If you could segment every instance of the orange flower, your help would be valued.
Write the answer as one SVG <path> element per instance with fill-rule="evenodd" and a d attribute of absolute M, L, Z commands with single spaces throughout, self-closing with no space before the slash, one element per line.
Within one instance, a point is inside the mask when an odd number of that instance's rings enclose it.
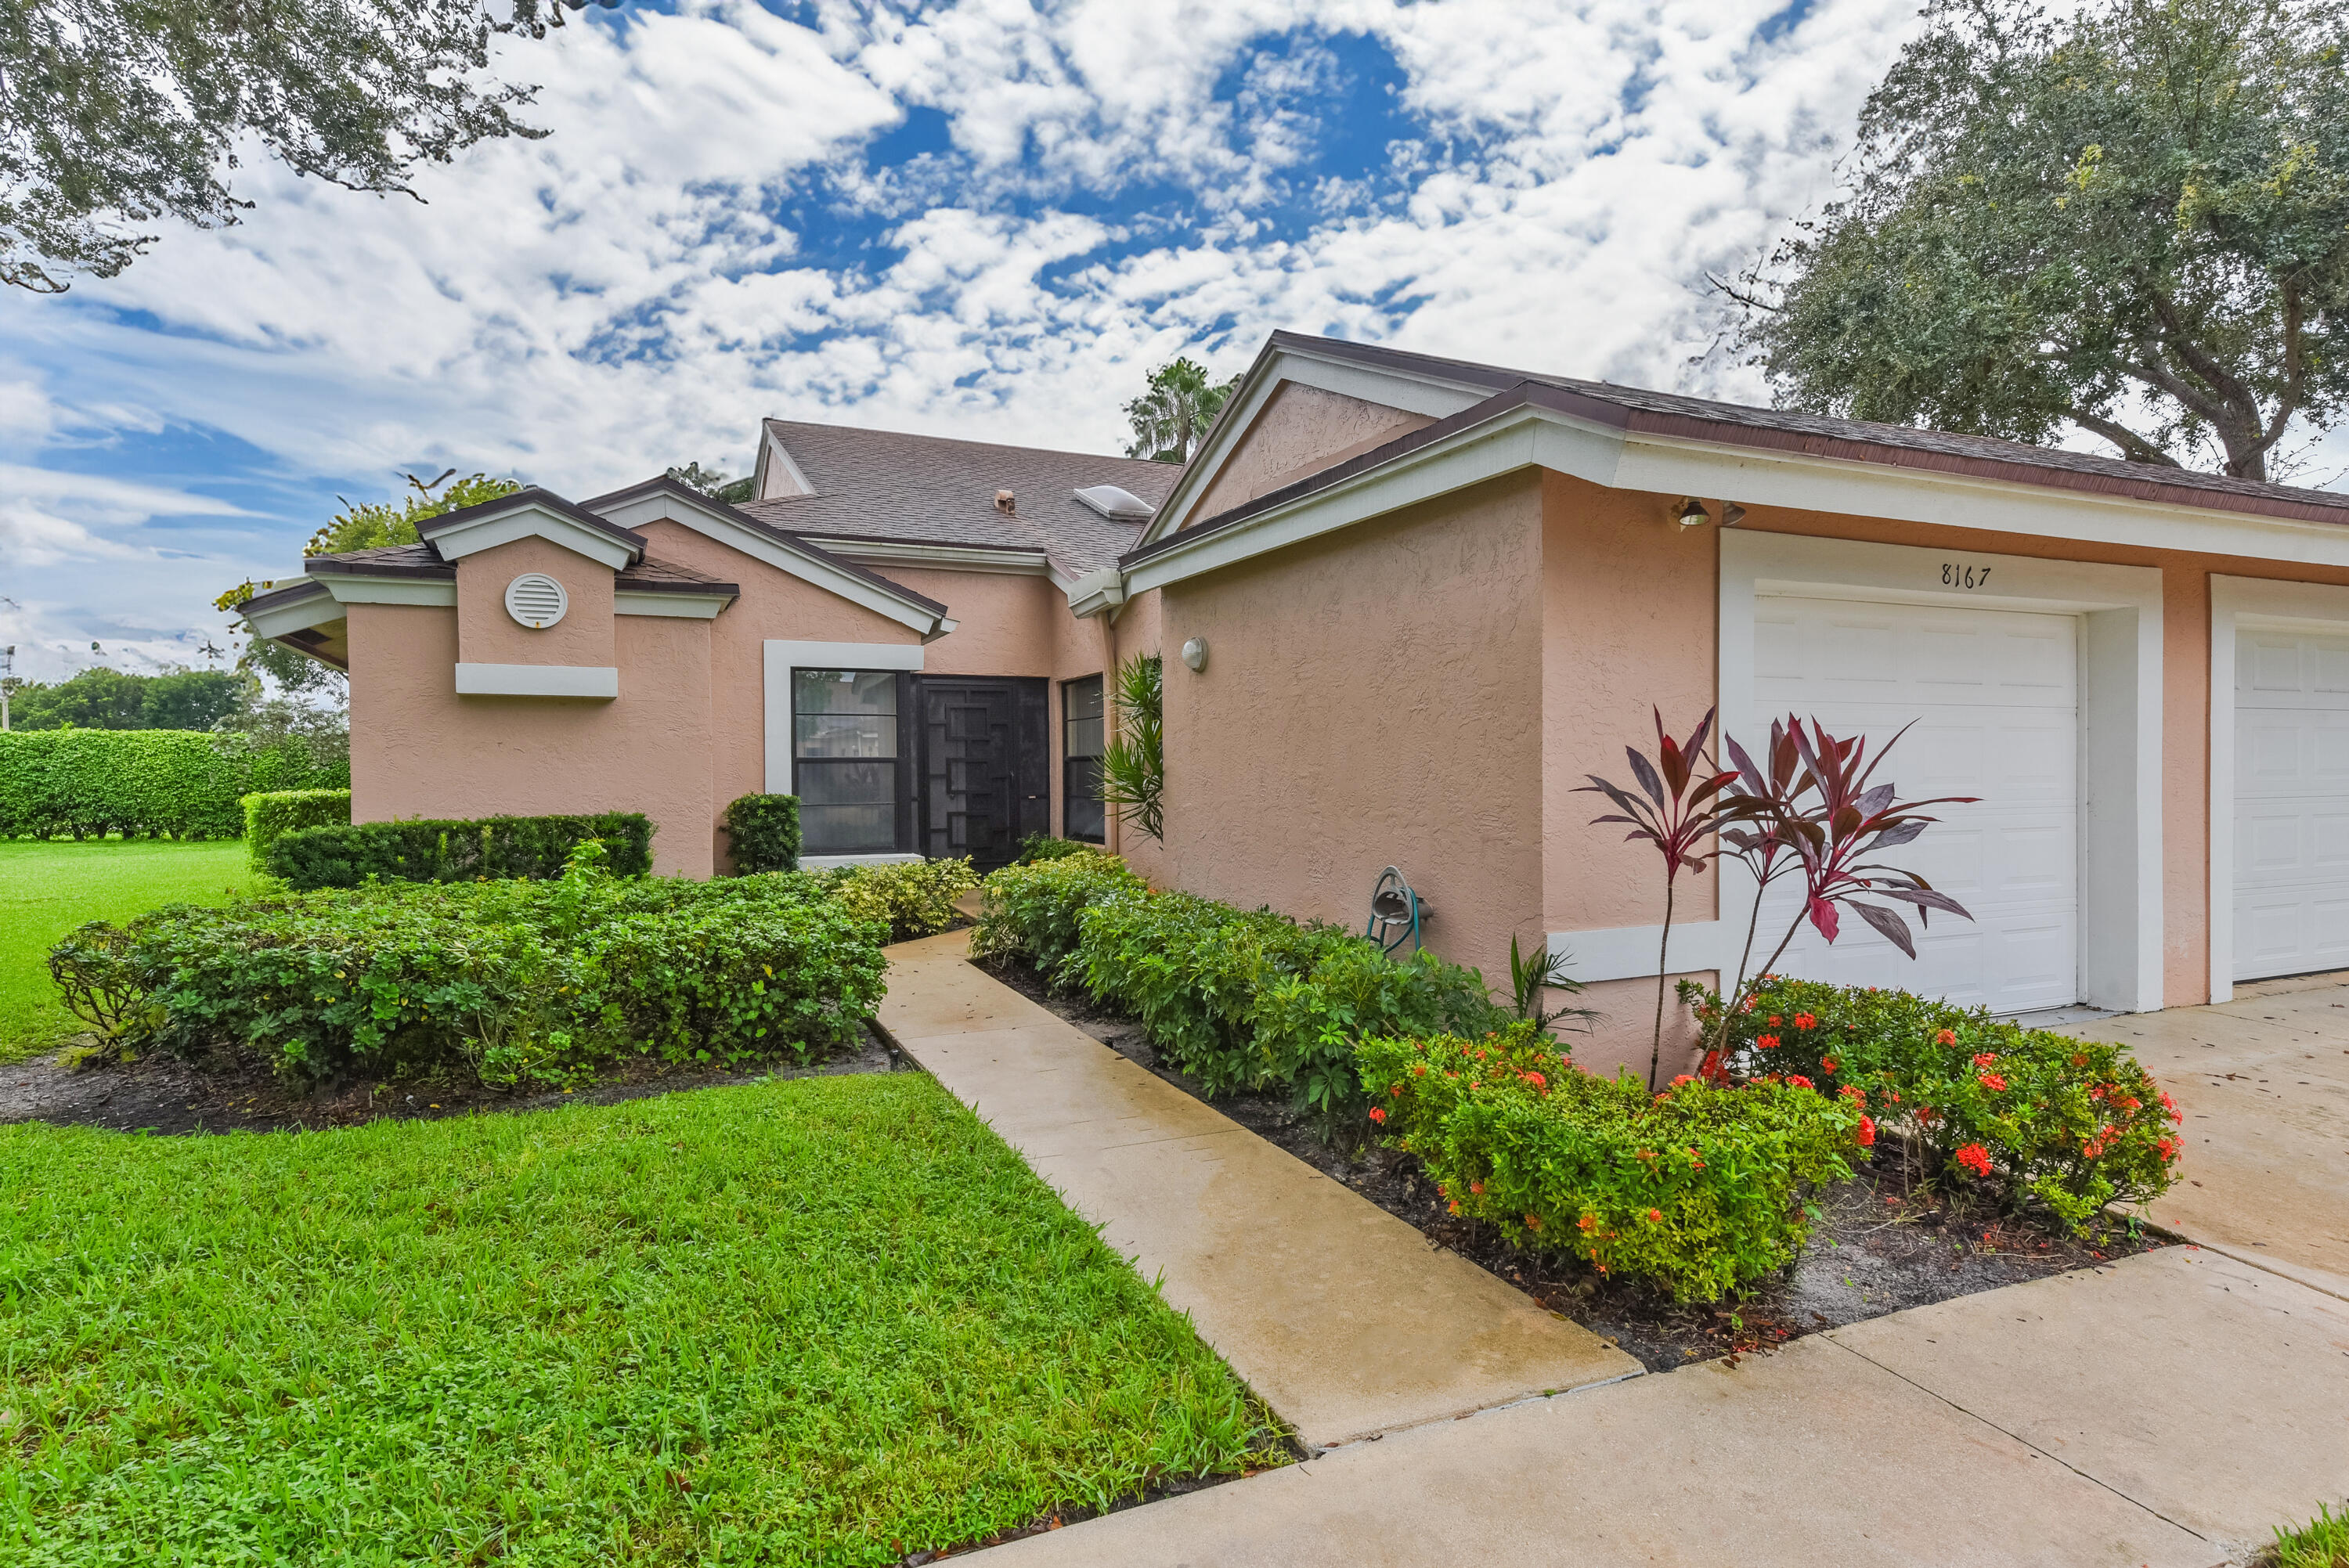
<path fill-rule="evenodd" d="M 1470 1190 L 1473 1194 L 1482 1194 L 1485 1189 L 1484 1184 L 1481 1181 L 1470 1182 Z"/>
<path fill-rule="evenodd" d="M 1872 1147 L 1877 1138 L 1877 1128 L 1873 1118 L 1863 1113 L 1856 1136 L 1858 1146 L 1864 1148 Z"/>
<path fill-rule="evenodd" d="M 1693 1076 L 1684 1074 L 1675 1077 L 1671 1083 L 1670 1088 L 1674 1088 L 1698 1081 Z"/>
<path fill-rule="evenodd" d="M 1934 1043 L 1943 1046 L 1954 1046 L 1956 1042 L 1956 1036 L 1952 1030 L 1945 1028 L 1937 1033 Z"/>
<path fill-rule="evenodd" d="M 1759 1050 L 1769 1050 L 1776 1048 L 1781 1045 L 1780 1037 L 1774 1035 L 1763 1035 L 1757 1037 L 1756 1046 Z"/>
<path fill-rule="evenodd" d="M 1527 1212 L 1524 1217 L 1526 1227 L 1530 1230 L 1538 1231 L 1542 1228 L 1541 1222 L 1537 1216 Z"/>
<path fill-rule="evenodd" d="M 2007 1087 L 2007 1080 L 2001 1075 L 1985 1071 L 1980 1078 L 1981 1084 L 1993 1092 L 2002 1092 Z"/>
<path fill-rule="evenodd" d="M 1795 1016 L 1794 1024 L 1798 1030 L 1808 1030 L 1816 1027 L 1818 1022 L 1815 1016 L 1808 1013 L 1801 1013 Z"/>
<path fill-rule="evenodd" d="M 1659 1222 L 1662 1219 L 1660 1209 L 1651 1208 L 1647 1214 L 1648 1220 L 1651 1222 Z"/>
<path fill-rule="evenodd" d="M 1781 1024 L 1781 1016 L 1777 1015 L 1771 1015 L 1768 1018 L 1769 1025 L 1775 1027 Z"/>
<path fill-rule="evenodd" d="M 1993 1165 L 1987 1151 L 1981 1143 L 1970 1143 L 1955 1151 L 1954 1160 L 1978 1175 L 1985 1178 L 1991 1175 Z"/>
<path fill-rule="evenodd" d="M 1597 1222 L 1595 1216 L 1586 1213 L 1578 1220 L 1578 1227 L 1585 1232 L 1590 1232 L 1596 1228 Z"/>
<path fill-rule="evenodd" d="M 1812 1088 L 1816 1087 L 1812 1080 L 1806 1077 L 1799 1074 L 1788 1074 L 1784 1080 L 1788 1086 L 1802 1088 Z"/>
<path fill-rule="evenodd" d="M 1383 1108 L 1374 1107 L 1370 1109 L 1369 1115 L 1371 1121 L 1382 1123 L 1386 1119 L 1386 1112 Z"/>
<path fill-rule="evenodd" d="M 1996 1053 L 1978 1053 L 1972 1058 L 1974 1065 L 1980 1068 L 1988 1068 L 1993 1065 L 1997 1059 Z"/>
<path fill-rule="evenodd" d="M 1834 1057 L 1829 1057 L 1822 1058 L 1822 1068 L 1824 1072 L 1829 1075 L 1833 1075 L 1838 1071 L 1837 1064 Z"/>

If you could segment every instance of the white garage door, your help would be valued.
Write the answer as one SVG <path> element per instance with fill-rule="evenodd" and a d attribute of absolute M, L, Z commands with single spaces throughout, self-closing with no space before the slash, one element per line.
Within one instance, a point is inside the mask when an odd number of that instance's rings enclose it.
<path fill-rule="evenodd" d="M 1755 714 L 1815 716 L 1836 734 L 1865 733 L 1878 746 L 1914 721 L 1875 779 L 1896 783 L 1902 799 L 1976 795 L 1981 803 L 1943 808 L 1920 839 L 1887 857 L 1965 904 L 1973 922 L 1936 914 L 1913 962 L 1853 915 L 1830 947 L 1806 923 L 1779 970 L 1840 984 L 1894 986 L 2009 1014 L 2077 1001 L 2077 620 L 2072 616 L 1764 596 L 1756 603 Z M 1757 963 L 1793 918 L 1799 901 L 1789 879 L 1774 891 L 1764 917 Z M 1760 736 L 1738 737 L 1751 749 Z"/>
<path fill-rule="evenodd" d="M 2235 979 L 2243 980 L 2349 966 L 2349 638 L 2245 631 L 2239 635 L 2237 651 L 2234 898 Z"/>

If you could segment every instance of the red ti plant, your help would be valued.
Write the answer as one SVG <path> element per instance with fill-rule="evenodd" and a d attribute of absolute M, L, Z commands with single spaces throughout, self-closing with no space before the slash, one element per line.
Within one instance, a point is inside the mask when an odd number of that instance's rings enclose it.
<path fill-rule="evenodd" d="M 1738 772 L 1737 785 L 1728 793 L 1742 826 L 1724 826 L 1720 832 L 1725 853 L 1744 863 L 1755 880 L 1755 894 L 1733 984 L 1722 992 L 1729 1000 L 1716 1021 L 1697 1074 L 1710 1082 L 1725 1082 L 1725 1040 L 1733 1019 L 1732 1006 L 1742 996 L 1764 896 L 1774 882 L 1802 865 L 1795 849 L 1798 835 L 1789 823 L 1806 815 L 1802 800 L 1816 788 L 1812 774 L 1803 767 L 1795 734 L 1800 723 L 1792 719 L 1772 722 L 1765 765 L 1757 766 L 1734 738 L 1723 734 L 1723 743 Z"/>
<path fill-rule="evenodd" d="M 1601 792 L 1619 810 L 1593 819 L 1593 824 L 1618 823 L 1630 827 L 1625 841 L 1646 841 L 1657 849 L 1665 861 L 1666 902 L 1657 982 L 1657 1003 L 1648 1088 L 1656 1089 L 1660 1061 L 1669 946 L 1677 875 L 1683 870 L 1702 875 L 1707 861 L 1722 851 L 1702 846 L 1733 810 L 1717 799 L 1722 789 L 1738 777 L 1735 771 L 1718 771 L 1706 765 L 1702 752 L 1715 716 L 1710 708 L 1685 742 L 1675 742 L 1661 722 L 1660 710 L 1652 709 L 1658 741 L 1658 762 L 1652 766 L 1638 749 L 1626 747 L 1630 766 L 1644 799 L 1594 775 L 1575 792 Z"/>

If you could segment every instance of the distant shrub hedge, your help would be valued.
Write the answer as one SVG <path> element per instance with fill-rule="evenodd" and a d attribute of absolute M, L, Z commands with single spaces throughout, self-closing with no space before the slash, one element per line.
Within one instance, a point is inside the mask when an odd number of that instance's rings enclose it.
<path fill-rule="evenodd" d="M 267 851 L 285 833 L 312 827 L 347 825 L 350 822 L 351 790 L 343 789 L 277 791 L 249 794 L 243 798 L 245 839 L 249 861 L 254 871 L 265 872 Z"/>
<path fill-rule="evenodd" d="M 492 879 L 546 880 L 562 875 L 572 851 L 590 841 L 604 844 L 608 872 L 625 876 L 648 873 L 653 824 L 641 813 L 611 812 L 592 815 L 496 817 L 471 820 L 419 820 L 306 828 L 283 834 L 269 849 L 264 868 L 297 892 L 360 886 L 371 876 L 386 882 L 449 882 Z"/>
<path fill-rule="evenodd" d="M 347 768 L 325 769 L 296 739 L 256 748 L 240 738 L 199 731 L 68 729 L 0 733 L 0 837 L 99 837 L 110 833 L 199 839 L 236 837 L 243 828 L 243 797 L 254 792 L 348 788 Z"/>
<path fill-rule="evenodd" d="M 812 877 L 796 874 L 718 880 L 613 877 L 600 871 L 600 845 L 583 845 L 564 878 L 429 885 L 390 883 L 211 908 L 171 906 L 119 927 L 94 922 L 55 945 L 49 965 L 67 1006 L 115 1046 L 203 1058 L 221 1052 L 303 1081 L 356 1071 L 386 1075 L 460 1070 L 495 1085 L 577 1081 L 613 1063 L 645 1057 L 677 1063 L 805 1059 L 859 1039 L 883 992 L 885 926 L 837 903 Z"/>
<path fill-rule="evenodd" d="M 727 806 L 723 819 L 728 836 L 730 859 L 737 874 L 796 871 L 802 844 L 798 798 L 785 794 L 753 794 L 737 798 Z"/>

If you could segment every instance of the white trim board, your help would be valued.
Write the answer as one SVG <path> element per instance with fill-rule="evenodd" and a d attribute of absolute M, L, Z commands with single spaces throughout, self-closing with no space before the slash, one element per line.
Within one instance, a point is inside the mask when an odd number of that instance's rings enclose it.
<path fill-rule="evenodd" d="M 1721 535 L 1718 642 L 1720 729 L 1755 751 L 1772 716 L 1755 711 L 1754 663 L 1755 601 L 1772 593 L 2075 614 L 2080 616 L 2078 854 L 2079 1000 L 2116 1011 L 2151 1011 L 2162 1006 L 2162 575 L 2158 569 L 2091 564 L 1732 530 Z M 1742 918 L 1751 906 L 1754 882 L 1740 863 L 1722 861 L 1722 908 Z M 1972 591 L 1941 586 L 1943 566 L 1989 568 L 1988 581 Z"/>
<path fill-rule="evenodd" d="M 434 531 L 429 541 L 443 561 L 452 561 L 527 537 L 539 537 L 616 571 L 633 562 L 641 552 L 627 543 L 552 509 L 533 503 Z"/>
<path fill-rule="evenodd" d="M 791 704 L 793 671 L 800 668 L 921 671 L 926 651 L 923 645 L 864 644 L 770 639 L 763 644 L 762 717 L 765 793 L 792 793 L 792 715 Z"/>
<path fill-rule="evenodd" d="M 2339 635 L 2349 632 L 2349 587 L 2212 574 L 2209 580 L 2210 613 L 2207 922 L 2210 1002 L 2229 1002 L 2234 995 L 2234 859 L 2236 684 L 2239 634 L 2245 630 L 2299 631 Z"/>
<path fill-rule="evenodd" d="M 614 613 L 618 615 L 636 615 L 698 619 L 715 619 L 733 600 L 733 596 L 706 593 L 619 590 L 615 593 Z"/>
<path fill-rule="evenodd" d="M 610 700 L 619 695 L 617 667 L 492 664 L 460 662 L 455 666 L 455 689 L 459 695 L 475 695 Z"/>
<path fill-rule="evenodd" d="M 456 603 L 456 584 L 448 580 L 399 577 L 367 577 L 337 573 L 309 577 L 305 584 L 321 591 L 243 617 L 255 634 L 268 639 L 347 618 L 346 604 L 357 603 L 453 607 Z"/>

